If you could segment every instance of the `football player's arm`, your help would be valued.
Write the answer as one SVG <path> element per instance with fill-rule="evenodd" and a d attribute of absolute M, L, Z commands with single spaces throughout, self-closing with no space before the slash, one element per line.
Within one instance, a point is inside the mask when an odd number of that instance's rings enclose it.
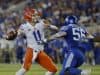
<path fill-rule="evenodd" d="M 86 38 L 85 42 L 88 42 L 88 40 L 92 40 L 93 42 L 94 36 L 88 33 L 86 33 Z"/>
<path fill-rule="evenodd" d="M 90 34 L 87 34 L 87 38 L 90 39 L 94 40 L 92 41 L 95 42 L 100 42 L 100 36 L 94 36 Z"/>
<path fill-rule="evenodd" d="M 17 36 L 22 34 L 22 30 L 20 29 L 16 30 L 11 31 L 4 36 L 5 39 L 8 40 L 14 40 Z"/>
<path fill-rule="evenodd" d="M 84 28 L 86 37 L 88 39 L 93 39 L 94 37 L 91 33 L 90 34 L 86 28 Z"/>
<path fill-rule="evenodd" d="M 68 27 L 64 26 L 61 27 L 59 32 L 55 34 L 50 37 L 49 36 L 49 40 L 51 40 L 62 37 L 67 35 Z"/>
<path fill-rule="evenodd" d="M 49 27 L 51 29 L 58 31 L 58 27 L 56 26 L 51 24 L 50 20 L 43 20 L 45 27 Z"/>
<path fill-rule="evenodd" d="M 58 27 L 54 25 L 51 25 L 48 27 L 54 30 L 58 31 L 59 28 Z"/>
<path fill-rule="evenodd" d="M 49 37 L 48 40 L 51 40 L 62 37 L 66 35 L 67 35 L 67 33 L 63 31 L 61 31 Z"/>
<path fill-rule="evenodd" d="M 22 34 L 23 34 L 23 29 L 19 29 L 18 32 L 17 30 L 18 36 Z"/>
<path fill-rule="evenodd" d="M 87 38 L 90 39 L 94 39 L 94 36 L 88 33 L 87 35 L 86 33 Z"/>

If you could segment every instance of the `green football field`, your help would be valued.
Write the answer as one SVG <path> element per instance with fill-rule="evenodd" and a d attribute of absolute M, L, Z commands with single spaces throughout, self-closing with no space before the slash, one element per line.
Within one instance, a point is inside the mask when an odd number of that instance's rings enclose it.
<path fill-rule="evenodd" d="M 17 64 L 0 64 L 0 75 L 15 75 L 15 73 L 19 68 L 20 70 L 21 65 Z M 38 65 L 36 64 L 34 64 L 31 68 L 29 72 L 26 73 L 26 75 L 45 75 L 43 74 L 47 71 L 46 70 L 42 68 Z M 98 66 L 83 66 L 80 68 L 85 69 L 91 69 L 92 71 L 91 75 L 100 75 L 100 65 L 96 65 Z M 59 70 L 61 69 L 61 65 L 57 65 Z M 57 74 L 55 75 L 58 75 L 58 71 Z"/>

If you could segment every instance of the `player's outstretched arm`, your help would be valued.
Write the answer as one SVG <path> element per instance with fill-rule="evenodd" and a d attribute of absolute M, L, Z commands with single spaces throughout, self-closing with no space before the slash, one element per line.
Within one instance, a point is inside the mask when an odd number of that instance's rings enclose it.
<path fill-rule="evenodd" d="M 45 27 L 49 27 L 51 29 L 58 31 L 59 28 L 56 26 L 51 24 L 51 22 L 47 19 L 48 20 L 43 20 Z"/>
<path fill-rule="evenodd" d="M 62 37 L 68 34 L 65 32 L 59 32 L 49 37 L 48 40 L 51 40 Z"/>
<path fill-rule="evenodd" d="M 58 31 L 60 29 L 58 27 L 54 25 L 51 25 L 48 27 L 54 30 Z"/>
<path fill-rule="evenodd" d="M 100 42 L 100 36 L 96 36 L 88 35 L 87 38 L 89 39 L 93 39 L 94 42 Z"/>

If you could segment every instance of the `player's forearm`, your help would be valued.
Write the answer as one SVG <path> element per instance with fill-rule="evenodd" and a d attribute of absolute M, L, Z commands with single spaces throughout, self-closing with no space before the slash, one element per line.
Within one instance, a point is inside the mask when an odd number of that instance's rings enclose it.
<path fill-rule="evenodd" d="M 95 42 L 100 42 L 100 36 L 96 36 L 88 35 L 87 38 L 90 39 L 91 39 Z"/>
<path fill-rule="evenodd" d="M 43 20 L 44 25 L 46 28 L 49 27 L 51 29 L 58 31 L 58 27 L 54 25 L 51 25 L 53 24 L 49 21 L 51 20 L 46 19 L 48 20 Z"/>
<path fill-rule="evenodd" d="M 54 30 L 58 31 L 58 27 L 53 25 L 50 25 L 49 27 Z"/>
<path fill-rule="evenodd" d="M 89 39 L 93 39 L 95 37 L 90 34 L 88 34 L 87 37 Z"/>
<path fill-rule="evenodd" d="M 49 40 L 51 40 L 62 37 L 66 35 L 66 33 L 64 32 L 59 32 L 55 34 L 50 37 L 49 36 Z"/>

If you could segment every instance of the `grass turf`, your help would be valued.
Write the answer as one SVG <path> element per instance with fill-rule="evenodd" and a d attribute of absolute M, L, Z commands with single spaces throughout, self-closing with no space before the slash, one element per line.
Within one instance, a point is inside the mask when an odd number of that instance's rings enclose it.
<path fill-rule="evenodd" d="M 21 65 L 17 64 L 0 64 L 0 75 L 15 75 L 15 72 L 20 69 Z M 34 64 L 31 68 L 29 72 L 26 73 L 26 75 L 45 75 L 43 74 L 47 71 L 44 69 L 40 66 L 36 64 Z M 100 65 L 96 65 L 98 66 L 83 66 L 80 68 L 85 69 L 90 69 L 90 67 L 92 71 L 91 75 L 100 75 Z M 61 69 L 61 65 L 57 65 L 59 70 Z M 57 74 L 55 75 L 58 75 L 58 71 Z"/>

